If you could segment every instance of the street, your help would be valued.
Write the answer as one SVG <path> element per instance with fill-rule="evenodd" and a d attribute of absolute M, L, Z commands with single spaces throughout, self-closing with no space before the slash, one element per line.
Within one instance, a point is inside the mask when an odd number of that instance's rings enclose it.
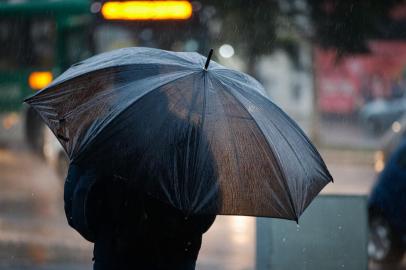
<path fill-rule="evenodd" d="M 112 241 L 97 240 L 100 246 L 113 245 L 126 260 L 161 261 L 168 249 L 192 254 L 196 238 L 189 238 L 189 228 L 196 225 L 189 215 L 219 213 L 253 215 L 249 216 L 218 215 L 210 229 L 204 234 L 196 268 L 200 270 L 331 270 L 406 270 L 405 200 L 404 187 L 406 117 L 406 1 L 344 1 L 322 0 L 217 1 L 47 0 L 0 0 L 0 195 L 0 269 L 79 270 L 93 269 L 93 245 L 68 225 L 65 214 L 64 187 L 69 158 L 87 170 L 67 183 L 66 196 L 68 217 L 82 233 L 85 227 L 105 228 L 109 233 L 97 229 L 96 236 L 111 234 Z M 121 216 L 135 208 L 143 208 L 134 219 L 137 234 L 129 248 L 121 242 Z M 152 260 L 132 255 L 134 245 L 156 255 Z M 164 207 L 165 201 L 183 213 L 179 219 Z M 395 265 L 373 263 L 367 255 L 381 261 L 402 261 Z M 90 221 L 109 220 L 112 226 L 96 226 Z M 100 196 L 87 192 L 91 187 L 100 188 Z M 102 247 L 95 257 L 107 258 Z M 172 243 L 166 247 L 160 233 Z"/>
<path fill-rule="evenodd" d="M 0 184 L 2 188 L 0 192 L 0 269 L 55 269 L 91 269 L 92 245 L 81 238 L 79 234 L 68 226 L 64 216 L 62 194 L 63 181 L 56 176 L 54 172 L 39 159 L 23 148 L 1 148 L 0 153 Z M 214 226 L 204 237 L 203 244 L 199 259 L 199 269 L 253 269 L 254 260 L 254 219 L 245 217 L 218 217 Z"/>
<path fill-rule="evenodd" d="M 67 225 L 63 209 L 63 180 L 59 178 L 54 171 L 41 160 L 29 152 L 18 136 L 7 140 L 3 139 L 0 145 L 0 210 L 0 269 L 92 269 L 92 245 Z M 204 235 L 203 244 L 199 257 L 197 269 L 205 270 L 222 269 L 229 269 L 246 270 L 255 268 L 255 219 L 250 217 L 219 216 L 211 229 Z M 335 184 L 329 184 L 322 193 L 355 194 L 367 194 L 372 186 L 374 179 L 374 173 L 372 169 L 372 153 L 330 150 L 322 150 L 321 153 L 325 159 L 335 180 Z M 392 267 L 384 268 L 371 264 L 369 269 L 406 269 L 406 262 L 399 268 Z"/>
<path fill-rule="evenodd" d="M 92 244 L 86 241 L 66 223 L 63 207 L 63 179 L 58 178 L 55 172 L 40 159 L 28 151 L 18 136 L 5 136 L 4 131 L 2 136 L 8 138 L 0 143 L 0 203 L 0 269 L 33 269 L 37 270 L 56 269 L 92 269 Z M 204 235 L 203 243 L 198 262 L 198 269 L 253 269 L 255 254 L 255 219 L 247 217 L 218 217 L 215 223 L 208 233 Z"/>

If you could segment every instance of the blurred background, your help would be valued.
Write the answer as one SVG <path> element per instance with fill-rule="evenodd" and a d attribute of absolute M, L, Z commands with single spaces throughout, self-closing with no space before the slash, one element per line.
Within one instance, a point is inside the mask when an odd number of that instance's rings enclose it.
<path fill-rule="evenodd" d="M 365 198 L 365 215 L 370 221 L 358 221 L 353 217 L 352 229 L 368 235 L 359 256 L 365 259 L 366 269 L 406 269 L 406 262 L 403 258 L 406 242 L 406 182 L 405 173 L 381 173 L 389 169 L 399 172 L 406 169 L 405 162 L 398 162 L 406 153 L 401 148 L 406 131 L 406 52 L 406 2 L 401 0 L 374 1 L 302 0 L 285 0 L 123 1 L 61 0 L 0 0 L 0 269 L 91 269 L 92 246 L 68 226 L 63 211 L 63 184 L 68 164 L 67 158 L 61 146 L 34 111 L 22 102 L 24 98 L 43 88 L 71 65 L 98 53 L 129 46 L 144 46 L 179 51 L 197 51 L 205 56 L 212 47 L 214 60 L 226 66 L 252 75 L 263 84 L 270 98 L 296 121 L 318 147 L 335 180 L 322 191 L 323 195 L 356 196 Z M 268 269 L 260 266 L 264 259 L 258 246 L 258 221 L 248 217 L 219 217 L 204 239 L 197 269 Z M 378 208 L 369 197 L 380 198 L 381 194 L 389 198 Z M 331 259 L 332 270 L 344 268 L 346 264 L 338 264 Z M 325 239 L 315 238 L 316 245 L 323 247 Z M 397 190 L 393 197 L 385 190 Z M 391 162 L 398 165 L 395 169 L 390 166 Z M 395 152 L 399 158 L 391 158 Z M 273 241 L 286 242 L 281 238 Z"/>

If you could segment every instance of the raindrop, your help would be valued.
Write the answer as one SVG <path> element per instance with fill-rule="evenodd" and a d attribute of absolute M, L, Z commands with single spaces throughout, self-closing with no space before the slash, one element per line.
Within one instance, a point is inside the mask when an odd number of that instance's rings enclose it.
<path fill-rule="evenodd" d="M 342 230 L 342 226 L 338 226 L 338 229 L 341 230 Z"/>
<path fill-rule="evenodd" d="M 340 266 L 343 268 L 346 266 L 343 264 Z"/>
<path fill-rule="evenodd" d="M 199 47 L 199 45 L 197 41 L 193 39 L 191 39 L 187 41 L 184 47 L 184 50 L 187 51 L 197 51 Z"/>
<path fill-rule="evenodd" d="M 286 242 L 286 238 L 282 238 L 282 242 Z"/>
<path fill-rule="evenodd" d="M 147 28 L 148 29 L 143 30 L 140 34 L 140 38 L 145 41 L 147 41 L 151 40 L 153 36 L 153 32 L 152 30 Z"/>
<path fill-rule="evenodd" d="M 99 2 L 95 2 L 91 5 L 90 10 L 92 13 L 96 13 L 100 12 L 101 8 L 101 3 Z"/>

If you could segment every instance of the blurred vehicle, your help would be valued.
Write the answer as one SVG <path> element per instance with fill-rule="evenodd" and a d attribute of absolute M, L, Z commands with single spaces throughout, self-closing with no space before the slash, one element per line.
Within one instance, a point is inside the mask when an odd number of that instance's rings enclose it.
<path fill-rule="evenodd" d="M 207 26 L 201 24 L 207 20 L 207 10 L 204 12 L 201 4 L 197 3 L 193 7 L 191 2 L 187 1 L 119 1 L 112 1 L 104 0 L 102 1 L 93 1 L 90 7 L 91 12 L 94 17 L 94 23 L 92 27 L 93 40 L 96 53 L 104 52 L 125 47 L 138 46 L 143 46 L 178 51 L 197 51 L 206 55 L 209 50 L 207 46 L 208 32 Z"/>
<path fill-rule="evenodd" d="M 362 124 L 365 128 L 370 134 L 377 135 L 381 134 L 389 128 L 393 122 L 400 118 L 406 111 L 406 96 L 397 99 L 389 100 L 380 99 L 367 103 L 360 111 L 360 120 Z"/>
<path fill-rule="evenodd" d="M 64 153 L 58 142 L 46 127 L 36 112 L 31 108 L 22 104 L 22 100 L 36 91 L 41 89 L 51 82 L 53 78 L 61 73 L 72 64 L 92 55 L 93 53 L 88 33 L 91 20 L 89 9 L 89 1 L 51 1 L 39 0 L 19 2 L 14 1 L 0 2 L 0 42 L 2 46 L 0 53 L 0 113 L 5 114 L 20 112 L 23 116 L 24 121 L 25 139 L 32 150 L 47 161 L 53 163 Z"/>
<path fill-rule="evenodd" d="M 40 117 L 33 109 L 21 103 L 24 98 L 45 87 L 56 77 L 73 64 L 78 62 L 95 54 L 123 47 L 138 46 L 158 47 L 164 49 L 191 51 L 205 51 L 206 30 L 198 28 L 200 24 L 199 13 L 193 11 L 191 3 L 187 1 L 156 1 L 138 9 L 133 5 L 146 5 L 145 2 L 123 1 L 63 0 L 37 0 L 35 1 L 12 1 L 0 2 L 0 41 L 3 46 L 0 52 L 0 113 L 5 114 L 21 112 L 24 120 L 25 140 L 32 150 L 48 162 L 56 167 L 60 174 L 64 176 L 67 162 L 64 151 L 56 139 L 45 126 Z M 148 12 L 135 12 L 138 10 L 148 10 Z"/>
<path fill-rule="evenodd" d="M 401 118 L 393 122 L 390 129 L 387 130 L 383 136 L 381 142 L 381 149 L 375 152 L 374 159 L 374 169 L 376 173 L 380 173 L 384 168 L 388 158 L 399 145 L 406 137 L 406 115 L 403 115 Z"/>
<path fill-rule="evenodd" d="M 400 262 L 406 249 L 406 156 L 406 140 L 403 140 L 390 157 L 384 169 L 378 178 L 369 199 L 368 205 L 370 236 L 368 247 L 368 251 L 370 258 L 378 262 L 386 263 L 387 262 L 393 263 Z"/>

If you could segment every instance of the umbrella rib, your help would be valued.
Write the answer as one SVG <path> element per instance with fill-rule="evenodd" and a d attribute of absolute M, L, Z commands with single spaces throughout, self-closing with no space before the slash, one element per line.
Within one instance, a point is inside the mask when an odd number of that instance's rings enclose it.
<path fill-rule="evenodd" d="M 219 76 L 227 78 L 229 80 L 234 82 L 238 84 L 243 84 L 243 86 L 253 90 L 254 92 L 264 96 L 266 95 L 265 90 L 263 87 L 256 79 L 249 75 L 244 73 L 239 72 L 235 70 L 231 70 L 223 68 L 215 68 L 216 71 Z M 244 78 L 245 82 L 244 82 L 240 80 L 236 80 L 235 78 L 222 74 L 224 72 L 230 73 L 236 76 L 240 76 Z M 255 83 L 254 85 L 251 83 Z"/>
<path fill-rule="evenodd" d="M 250 129 L 253 133 L 253 139 L 254 137 L 258 145 L 260 140 L 258 136 L 260 136 L 264 137 L 263 134 L 261 134 L 257 135 L 254 130 L 253 127 L 250 127 Z M 272 205 L 271 206 L 274 210 L 279 216 L 283 216 L 283 215 L 280 210 Z M 281 204 L 278 200 L 277 203 L 279 206 L 279 207 L 283 208 L 283 204 Z M 276 197 L 274 190 L 273 191 L 270 187 L 272 194 L 272 195 Z M 253 117 L 252 117 L 249 119 L 253 121 Z M 267 183 L 269 187 L 270 185 L 271 187 L 270 183 Z M 264 138 L 265 140 L 267 139 L 265 138 Z"/>
<path fill-rule="evenodd" d="M 176 107 L 180 102 L 185 102 L 185 100 L 183 96 L 182 97 L 180 97 L 184 99 L 181 99 L 174 104 L 173 103 L 172 107 Z M 149 146 L 148 146 L 144 152 L 144 153 L 149 151 L 154 145 L 152 144 Z M 163 122 L 164 123 L 168 119 L 169 115 L 170 114 L 168 114 Z M 182 203 L 179 197 L 177 198 L 176 199 L 181 203 Z M 174 206 L 175 205 L 169 197 L 168 198 Z M 178 175 L 178 171 L 176 169 L 175 174 Z M 177 159 L 175 157 L 174 161 L 175 163 Z M 176 179 L 179 177 L 177 176 L 173 178 Z M 151 139 L 151 141 L 155 141 L 155 139 Z M 178 166 L 174 166 L 175 170 L 177 167 Z M 156 136 L 160 136 L 162 134 L 159 134 Z M 183 208 L 182 204 L 180 207 L 181 208 Z M 167 197 L 169 194 L 170 193 L 167 193 Z M 179 194 L 179 192 L 176 193 Z"/>
<path fill-rule="evenodd" d="M 286 182 L 287 181 L 282 181 L 284 186 L 286 190 L 288 190 L 287 194 L 293 213 L 295 217 L 296 222 L 298 218 L 292 196 L 291 195 L 289 187 Z M 222 81 L 217 78 L 216 79 L 224 86 L 223 89 L 224 89 L 232 96 L 233 96 L 235 100 L 239 103 L 246 112 L 250 115 L 249 111 L 241 101 L 233 95 L 232 91 L 229 90 L 226 85 L 224 85 Z M 278 167 L 284 179 L 288 179 L 287 178 L 278 158 L 275 158 Z M 270 150 L 274 155 L 276 157 L 278 156 L 271 146 L 266 138 L 265 139 Z M 252 119 L 254 123 L 261 132 L 263 132 L 259 125 L 253 116 Z"/>
<path fill-rule="evenodd" d="M 187 138 L 187 143 L 185 171 L 184 174 L 185 174 L 184 189 L 185 190 L 186 190 L 187 180 L 188 182 L 190 177 L 189 170 L 189 166 L 192 165 L 193 171 L 195 167 L 196 169 L 196 162 L 197 153 L 194 153 L 193 158 L 192 156 L 194 162 L 193 164 L 189 164 L 190 154 L 190 146 L 192 138 L 191 138 L 194 126 L 193 127 L 193 123 L 188 125 Z M 191 123 L 192 109 L 196 104 L 199 93 L 200 94 L 197 90 L 192 96 L 191 103 L 189 107 L 189 111 L 187 117 L 187 123 Z M 196 147 L 197 142 L 194 138 L 193 143 L 193 147 Z M 189 201 L 187 197 L 187 203 L 189 206 Z M 196 177 L 196 174 L 192 176 Z"/>
<path fill-rule="evenodd" d="M 143 95 L 134 101 L 129 103 L 129 104 L 118 113 L 116 115 L 114 118 L 116 118 L 125 112 L 132 106 L 144 98 L 158 89 L 166 85 L 174 82 L 178 80 L 183 79 L 188 76 L 190 76 L 197 72 L 201 71 L 200 70 L 196 70 L 196 71 L 189 72 L 175 79 L 162 84 L 156 87 L 151 89 Z M 101 131 L 105 129 L 112 123 L 112 119 L 110 119 L 105 125 L 99 133 L 94 136 L 96 137 L 92 138 L 92 142 L 93 141 L 103 132 Z M 83 148 L 82 150 L 78 156 L 72 158 L 72 160 L 76 160 L 85 152 Z M 90 145 L 86 146 L 90 148 Z"/>
<path fill-rule="evenodd" d="M 233 154 L 234 152 L 234 157 L 236 161 L 238 170 L 240 169 L 240 166 L 241 162 L 239 157 L 236 152 L 237 147 L 236 140 L 234 132 L 230 132 L 231 142 L 234 149 Z M 228 127 L 229 126 L 231 126 L 230 121 L 227 117 L 226 119 Z M 223 84 L 221 84 L 223 89 L 226 91 L 232 96 L 225 88 Z M 238 176 L 240 182 L 241 182 L 240 171 L 237 176 Z M 221 95 L 224 96 L 224 94 Z M 231 130 L 230 127 L 229 129 Z M 223 111 L 225 111 L 224 109 Z"/>
<path fill-rule="evenodd" d="M 140 155 L 142 157 L 148 152 L 152 149 L 151 148 L 155 146 L 155 144 L 149 144 L 145 149 Z M 169 194 L 169 193 L 166 188 L 164 190 L 164 191 L 167 196 L 168 199 L 172 205 L 176 205 L 175 204 L 171 198 Z M 152 143 L 153 142 L 156 141 L 155 138 L 161 136 L 161 135 L 159 132 L 156 136 L 156 137 L 151 138 Z M 184 102 L 184 100 L 180 100 L 173 104 L 172 107 L 176 107 L 177 104 L 181 102 Z M 163 122 L 164 124 L 169 117 L 169 113 L 165 118 Z M 141 161 L 139 162 L 144 162 L 144 161 L 141 157 Z M 178 172 L 176 170 L 176 176 Z M 162 185 L 162 187 L 166 187 L 164 186 L 166 185 Z M 176 161 L 176 158 L 173 160 Z M 177 198 L 178 200 L 179 202 L 179 198 Z M 178 176 L 174 177 L 177 178 L 177 177 Z M 177 168 L 176 166 L 175 168 Z"/>
<path fill-rule="evenodd" d="M 202 116 L 200 124 L 200 128 L 201 132 L 199 134 L 199 141 L 200 143 L 203 139 L 203 127 L 205 122 L 206 114 L 207 94 L 208 73 L 204 71 L 203 76 L 203 97 L 202 112 Z M 197 205 L 195 210 L 198 211 L 207 203 L 212 194 L 213 194 L 217 191 L 216 189 L 212 189 L 209 194 L 211 195 L 206 194 L 205 199 Z M 204 181 L 200 181 L 198 185 L 194 191 L 194 193 L 198 192 L 201 188 Z M 196 196 L 192 203 L 194 205 L 198 204 L 197 203 L 198 197 Z M 197 156 L 200 156 L 200 147 L 198 147 L 198 152 Z M 203 164 L 207 164 L 207 159 L 203 161 Z M 194 161 L 197 162 L 197 160 Z"/>
<path fill-rule="evenodd" d="M 60 81 L 56 80 L 46 87 L 37 92 L 28 98 L 24 99 L 24 102 L 28 103 L 39 101 L 43 98 L 47 99 L 45 90 L 51 89 L 55 87 L 61 86 L 66 83 L 69 83 L 70 80 L 75 79 L 81 78 L 83 76 L 87 76 L 95 72 L 102 72 L 111 69 L 130 67 L 133 70 L 144 70 L 155 69 L 155 67 L 147 67 L 140 64 L 134 63 L 132 64 L 120 64 L 113 66 L 107 66 L 88 71 L 84 73 L 74 74 L 75 73 L 66 75 L 66 78 L 62 78 Z M 170 64 L 160 65 L 162 66 L 170 68 L 181 68 L 185 70 L 192 70 L 193 72 L 202 71 L 198 68 L 187 68 L 187 66 L 182 65 Z M 60 75 L 62 76 L 71 69 L 69 69 Z M 152 63 L 148 65 L 156 65 Z"/>
<path fill-rule="evenodd" d="M 306 180 L 307 178 L 308 180 L 309 176 L 308 172 L 303 164 L 302 160 L 299 157 L 294 149 L 292 145 L 283 135 L 281 131 L 277 126 L 278 125 L 274 124 L 275 129 L 277 130 L 279 134 L 283 137 L 285 141 L 288 145 L 289 147 L 292 151 L 294 155 L 298 161 L 300 165 L 300 166 L 304 172 L 306 176 Z M 303 208 L 303 201 L 305 200 L 302 200 L 301 203 L 301 208 Z M 307 192 L 307 189 L 304 191 Z M 302 209 L 299 210 L 302 211 Z"/>
<path fill-rule="evenodd" d="M 271 204 L 271 208 L 276 212 L 280 215 L 278 216 L 283 216 L 280 212 L 280 210 L 276 208 L 272 205 Z M 233 147 L 236 148 L 235 137 L 234 138 L 234 133 L 231 134 L 232 139 Z M 224 90 L 230 94 L 230 96 L 234 96 L 230 93 L 229 93 L 223 84 L 220 83 L 220 85 Z M 240 163 L 238 156 L 235 156 L 237 163 L 238 168 Z M 247 118 L 241 118 L 243 119 L 252 120 L 253 122 L 253 117 L 249 114 L 247 114 L 251 117 Z M 228 124 L 229 122 L 228 118 L 227 117 L 226 120 Z M 228 115 L 224 113 L 225 117 L 226 116 Z M 280 206 L 282 206 L 279 203 L 277 204 Z M 220 94 L 216 93 L 214 94 L 218 95 Z M 267 139 L 265 138 L 264 138 L 265 140 Z M 283 207 L 284 206 L 280 207 L 283 208 Z M 257 138 L 255 135 L 254 136 Z M 223 93 L 222 95 L 224 95 Z M 235 97 L 234 98 L 235 100 Z"/>
<path fill-rule="evenodd" d="M 298 135 L 308 143 L 310 148 L 317 159 L 322 160 L 321 156 L 317 150 L 308 138 L 297 124 L 293 121 L 287 121 L 290 126 L 296 131 Z M 273 106 L 281 115 L 285 115 L 285 114 L 282 109 L 277 106 L 270 101 L 270 100 L 266 98 L 265 100 Z M 252 94 L 257 96 L 263 98 L 262 94 L 256 91 L 255 90 Z M 324 162 L 322 162 L 322 166 L 325 170 L 329 174 L 328 170 Z M 330 174 L 328 176 L 328 177 L 332 182 L 333 180 Z M 222 71 L 226 71 L 226 69 L 217 69 Z M 219 75 L 222 76 L 224 75 Z"/>
<path fill-rule="evenodd" d="M 307 142 L 310 147 L 311 151 L 314 155 L 316 159 L 321 161 L 322 162 L 318 162 L 324 169 L 326 173 L 329 180 L 329 181 L 333 181 L 332 177 L 328 171 L 328 170 L 320 155 L 317 150 L 310 141 L 297 124 L 293 121 L 292 121 L 287 117 L 287 123 L 298 135 L 299 136 Z M 282 136 L 295 156 L 306 175 L 307 176 L 308 176 L 308 172 L 306 171 L 302 161 L 298 156 L 290 142 L 283 136 Z M 273 106 L 277 112 L 279 112 L 281 115 L 286 117 L 286 115 L 279 107 L 274 104 L 269 100 L 265 98 L 265 100 Z M 305 200 L 302 200 L 301 205 L 300 213 L 302 212 L 306 203 Z M 257 97 L 264 98 L 260 93 L 254 91 L 254 92 L 251 93 Z M 282 133 L 275 123 L 271 120 L 272 122 L 278 132 L 282 135 Z M 306 194 L 304 198 L 308 197 L 307 196 Z M 307 189 L 305 191 L 307 194 Z"/>

